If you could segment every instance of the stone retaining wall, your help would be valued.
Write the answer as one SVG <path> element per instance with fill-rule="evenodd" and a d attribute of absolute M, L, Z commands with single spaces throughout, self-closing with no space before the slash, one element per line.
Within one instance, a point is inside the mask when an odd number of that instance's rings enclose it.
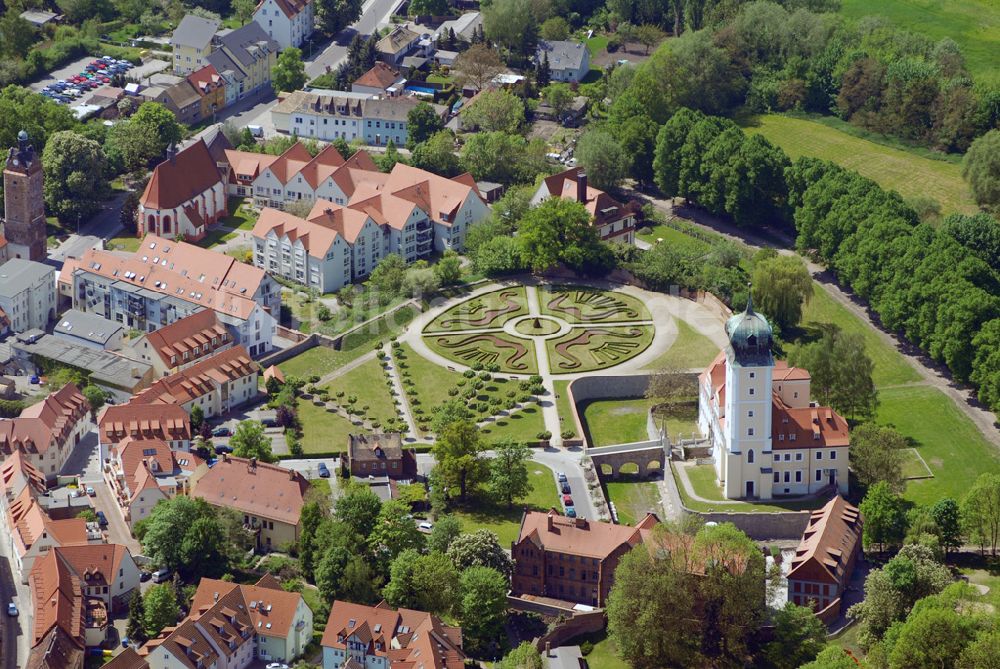
<path fill-rule="evenodd" d="M 297 343 L 289 347 L 267 355 L 259 359 L 258 362 L 262 369 L 266 369 L 271 366 L 279 364 L 308 350 L 320 344 L 320 335 L 313 333 Z"/>
<path fill-rule="evenodd" d="M 638 374 L 636 375 L 592 375 L 578 378 L 570 382 L 567 387 L 568 398 L 577 432 L 582 438 L 585 447 L 590 445 L 583 427 L 583 423 L 578 411 L 578 403 L 592 400 L 613 399 L 640 398 L 644 396 L 649 382 L 649 374 Z"/>
<path fill-rule="evenodd" d="M 731 523 L 748 535 L 752 540 L 759 541 L 780 539 L 799 540 L 808 523 L 811 515 L 810 511 L 790 512 L 759 513 L 749 512 L 703 512 L 695 511 L 682 506 L 684 512 L 688 515 L 698 516 L 704 522 Z"/>

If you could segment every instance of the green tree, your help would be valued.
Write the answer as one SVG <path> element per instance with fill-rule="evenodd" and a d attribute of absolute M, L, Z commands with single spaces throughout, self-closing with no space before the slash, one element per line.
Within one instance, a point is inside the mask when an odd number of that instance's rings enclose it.
<path fill-rule="evenodd" d="M 497 276 L 524 271 L 528 268 L 523 258 L 519 241 L 511 237 L 494 237 L 478 247 L 472 257 L 472 263 L 474 271 L 489 276 Z"/>
<path fill-rule="evenodd" d="M 336 518 L 348 526 L 355 533 L 366 538 L 372 533 L 382 508 L 382 502 L 378 497 L 368 486 L 362 485 L 349 487 L 346 493 L 337 499 L 335 505 L 335 512 Z"/>
<path fill-rule="evenodd" d="M 403 551 L 407 549 L 421 550 L 425 543 L 425 537 L 419 530 L 410 513 L 409 506 L 400 500 L 391 500 L 382 504 L 372 532 L 368 536 L 368 545 L 371 552 L 379 562 L 385 566 L 386 570 L 391 562 Z"/>
<path fill-rule="evenodd" d="M 589 181 L 594 187 L 604 190 L 610 190 L 618 187 L 627 175 L 631 163 L 619 143 L 612 134 L 599 129 L 594 129 L 586 132 L 579 138 L 575 154 L 581 166 L 585 169 Z"/>
<path fill-rule="evenodd" d="M 777 322 L 783 331 L 797 326 L 801 320 L 803 306 L 813 295 L 812 279 L 804 264 L 796 256 L 780 255 L 757 264 L 754 268 L 752 285 L 753 297 L 757 306 L 766 314 Z"/>
<path fill-rule="evenodd" d="M 525 123 L 524 103 L 521 99 L 504 89 L 482 91 L 473 103 L 464 107 L 460 114 L 463 125 L 487 132 L 501 132 L 509 134 L 516 134 L 520 133 Z"/>
<path fill-rule="evenodd" d="M 421 101 L 407 113 L 407 147 L 411 149 L 424 142 L 443 130 L 443 123 L 440 116 L 428 102 Z"/>
<path fill-rule="evenodd" d="M 134 192 L 130 191 L 125 198 L 120 214 L 120 222 L 125 231 L 133 235 L 137 232 L 137 219 L 139 203 L 139 196 Z"/>
<path fill-rule="evenodd" d="M 580 202 L 560 198 L 549 198 L 527 213 L 520 222 L 518 238 L 523 260 L 535 271 L 544 271 L 561 262 L 576 270 L 597 273 L 605 272 L 612 265 L 608 249 L 600 243 L 595 229 L 590 224 L 590 214 Z"/>
<path fill-rule="evenodd" d="M 153 102 L 144 102 L 139 108 L 126 122 L 116 124 L 109 129 L 104 149 L 109 159 L 127 173 L 143 170 L 155 160 L 163 156 L 169 146 L 177 144 L 181 138 L 181 127 L 172 113 L 161 104 Z"/>
<path fill-rule="evenodd" d="M 142 595 L 138 588 L 134 590 L 130 599 L 128 620 L 126 630 L 126 635 L 131 642 L 142 644 L 148 639 L 145 633 L 145 614 Z"/>
<path fill-rule="evenodd" d="M 889 669 L 911 669 L 919 667 L 953 667 L 956 660 L 975 635 L 975 621 L 969 616 L 958 612 L 953 608 L 934 606 L 920 606 L 929 600 L 922 600 L 895 633 L 894 643 L 889 656 Z"/>
<path fill-rule="evenodd" d="M 433 267 L 439 285 L 446 286 L 457 283 L 461 277 L 461 258 L 457 253 L 450 249 L 445 251 L 441 258 Z"/>
<path fill-rule="evenodd" d="M 428 551 L 446 553 L 454 540 L 461 534 L 461 523 L 456 517 L 449 515 L 438 517 L 436 520 L 427 541 Z"/>
<path fill-rule="evenodd" d="M 377 576 L 367 560 L 361 556 L 353 556 L 346 565 L 340 583 L 341 598 L 351 602 L 366 604 L 374 603 L 378 599 Z"/>
<path fill-rule="evenodd" d="M 482 8 L 485 36 L 491 41 L 519 56 L 529 56 L 536 47 L 539 23 L 530 0 L 496 0 Z"/>
<path fill-rule="evenodd" d="M 532 488 L 529 478 L 527 464 L 531 455 L 530 449 L 525 445 L 509 439 L 504 439 L 494 444 L 494 455 L 489 462 L 490 471 L 489 486 L 492 495 L 511 509 L 515 500 L 525 497 L 530 493 Z"/>
<path fill-rule="evenodd" d="M 301 50 L 295 47 L 290 47 L 281 51 L 271 73 L 272 85 L 276 93 L 284 91 L 289 92 L 301 89 L 307 81 Z"/>
<path fill-rule="evenodd" d="M 574 93 L 568 84 L 556 82 L 545 86 L 542 92 L 542 97 L 547 105 L 549 105 L 553 110 L 557 119 L 561 119 L 563 115 L 570 107 L 574 99 Z"/>
<path fill-rule="evenodd" d="M 234 16 L 239 22 L 241 26 L 246 24 L 253 19 L 254 11 L 256 7 L 254 0 L 232 0 L 232 8 Z"/>
<path fill-rule="evenodd" d="M 617 139 L 630 166 L 628 171 L 629 175 L 641 185 L 646 185 L 654 182 L 654 160 L 658 128 L 655 122 L 644 114 L 631 117 L 626 120 L 616 128 L 612 128 L 612 133 Z"/>
<path fill-rule="evenodd" d="M 774 639 L 764 647 L 764 655 L 769 667 L 776 669 L 795 669 L 815 659 L 826 644 L 826 629 L 810 608 L 800 606 L 788 601 L 785 606 L 774 614 Z"/>
<path fill-rule="evenodd" d="M 149 516 L 138 523 L 135 534 L 142 543 L 145 555 L 149 557 L 153 563 L 169 569 L 177 569 L 183 566 L 181 549 L 186 531 L 199 518 L 211 514 L 211 509 L 204 500 L 196 499 L 186 496 L 178 496 L 169 500 L 162 501 L 153 508 Z"/>
<path fill-rule="evenodd" d="M 316 6 L 317 26 L 328 35 L 333 36 L 349 25 L 353 23 L 361 16 L 362 0 L 319 0 Z"/>
<path fill-rule="evenodd" d="M 650 49 L 660 43 L 666 38 L 665 34 L 658 26 L 650 24 L 644 24 L 637 27 L 635 31 L 636 40 L 645 47 L 646 54 L 648 54 Z"/>
<path fill-rule="evenodd" d="M 496 51 L 485 44 L 479 43 L 471 46 L 456 57 L 453 68 L 456 80 L 459 85 L 473 88 L 477 90 L 483 90 L 500 74 L 504 71 L 504 65 Z"/>
<path fill-rule="evenodd" d="M 448 549 L 447 554 L 458 570 L 463 572 L 472 567 L 488 567 L 509 578 L 513 571 L 513 562 L 499 542 L 497 535 L 488 529 L 481 529 L 474 532 L 461 534 L 452 541 Z"/>
<path fill-rule="evenodd" d="M 0 90 L 0 147 L 18 147 L 18 133 L 23 130 L 28 134 L 30 142 L 37 154 L 41 155 L 49 137 L 59 131 L 72 129 L 78 125 L 73 114 L 66 105 L 61 105 L 27 88 L 16 86 L 8 86 Z"/>
<path fill-rule="evenodd" d="M 538 174 L 547 173 L 548 169 L 545 157 L 547 150 L 544 140 L 527 140 L 519 135 L 513 135 L 501 132 L 478 132 L 467 136 L 460 154 L 460 162 L 463 168 L 471 173 L 476 179 L 494 181 L 507 185 L 533 182 Z"/>
<path fill-rule="evenodd" d="M 468 493 L 476 488 L 488 478 L 488 465 L 482 454 L 484 449 L 478 429 L 475 424 L 468 420 L 451 421 L 439 433 L 432 450 L 439 472 L 445 485 L 452 489 L 458 488 L 460 500 L 465 501 Z"/>
<path fill-rule="evenodd" d="M 858 665 L 856 661 L 839 645 L 830 645 L 818 654 L 815 660 L 803 665 L 798 669 L 857 669 Z"/>
<path fill-rule="evenodd" d="M 298 546 L 299 562 L 303 575 L 309 579 L 313 578 L 315 566 L 319 559 L 323 557 L 322 548 L 316 544 L 317 533 L 325 517 L 323 509 L 317 501 L 307 501 L 302 507 L 300 518 L 302 529 L 299 537 Z"/>
<path fill-rule="evenodd" d="M 144 596 L 143 606 L 144 612 L 144 630 L 147 638 L 152 638 L 158 635 L 163 628 L 175 624 L 180 614 L 180 611 L 172 584 L 162 583 L 151 587 Z"/>
<path fill-rule="evenodd" d="M 9 58 L 25 58 L 35 41 L 37 32 L 33 26 L 16 12 L 12 11 L 7 11 L 0 20 L 0 53 Z"/>
<path fill-rule="evenodd" d="M 465 570 L 461 576 L 461 616 L 463 632 L 469 646 L 473 653 L 481 652 L 497 643 L 505 622 L 507 609 L 507 592 L 509 588 L 508 580 L 500 573 L 487 567 L 474 566 Z"/>
<path fill-rule="evenodd" d="M 976 201 L 981 206 L 987 208 L 994 208 L 1000 205 L 1000 130 L 994 129 L 974 140 L 965 155 L 962 165 L 962 175 L 968 183 Z"/>
<path fill-rule="evenodd" d="M 877 405 L 877 392 L 873 378 L 874 365 L 866 350 L 863 337 L 858 333 L 845 333 L 831 326 L 826 328 L 819 340 L 793 350 L 790 359 L 794 365 L 806 368 L 811 374 L 811 390 L 821 403 L 830 405 L 851 417 L 867 417 L 872 415 Z"/>
<path fill-rule="evenodd" d="M 653 164 L 654 180 L 658 188 L 668 197 L 674 197 L 680 195 L 681 151 L 694 127 L 704 116 L 699 112 L 686 108 L 681 108 L 669 118 L 659 131 L 657 135 L 655 152 Z"/>
<path fill-rule="evenodd" d="M 230 444 L 233 449 L 233 456 L 244 458 L 257 458 L 258 461 L 266 463 L 274 460 L 271 444 L 271 439 L 265 434 L 264 427 L 259 421 L 248 420 L 239 422 L 230 440 Z"/>
<path fill-rule="evenodd" d="M 554 16 L 544 21 L 540 27 L 540 34 L 543 39 L 551 41 L 560 41 L 568 39 L 570 32 L 570 27 L 566 20 L 559 16 Z"/>
<path fill-rule="evenodd" d="M 946 553 L 952 550 L 956 550 L 962 546 L 962 533 L 960 508 L 955 499 L 945 498 L 937 501 L 930 509 L 930 513 L 936 527 L 940 542 Z"/>
<path fill-rule="evenodd" d="M 402 294 L 407 268 L 406 263 L 399 254 L 389 253 L 376 266 L 369 277 L 368 282 L 370 286 L 375 292 L 380 302 L 387 303 Z"/>
<path fill-rule="evenodd" d="M 190 428 L 192 433 L 199 433 L 204 420 L 204 411 L 200 405 L 193 405 L 190 414 Z"/>
<path fill-rule="evenodd" d="M 451 130 L 442 130 L 433 134 L 427 139 L 417 144 L 412 148 L 411 159 L 413 166 L 446 177 L 451 177 L 460 173 L 461 169 L 458 157 L 455 153 L 455 140 Z"/>
<path fill-rule="evenodd" d="M 409 16 L 442 16 L 448 14 L 448 5 L 447 0 L 412 0 L 409 6 Z"/>
<path fill-rule="evenodd" d="M 436 615 L 449 614 L 458 602 L 460 591 L 459 573 L 449 558 L 441 553 L 433 552 L 423 556 L 411 548 L 399 554 L 392 563 L 390 581 L 383 590 L 383 594 L 388 602 L 394 606 L 417 609 L 430 612 Z"/>
<path fill-rule="evenodd" d="M 105 391 L 95 385 L 87 385 L 81 391 L 90 406 L 91 413 L 95 415 L 104 406 L 106 399 L 106 395 Z"/>
<path fill-rule="evenodd" d="M 333 546 L 327 548 L 318 561 L 315 568 L 315 583 L 323 600 L 331 602 L 336 599 L 343 598 L 345 586 L 344 581 L 345 572 L 352 559 L 351 553 L 345 548 L 341 546 Z"/>
<path fill-rule="evenodd" d="M 901 492 L 905 484 L 902 472 L 903 449 L 907 447 L 905 438 L 892 428 L 877 425 L 873 423 L 865 423 L 852 429 L 851 436 L 850 461 L 851 467 L 861 484 L 868 487 L 880 481 L 887 483 L 892 490 Z"/>
<path fill-rule="evenodd" d="M 902 498 L 892 490 L 886 481 L 878 481 L 869 488 L 859 508 L 865 520 L 863 532 L 863 544 L 866 550 L 877 544 L 879 553 L 882 553 L 886 545 L 900 545 L 906 531 L 906 517 Z"/>
<path fill-rule="evenodd" d="M 452 399 L 438 405 L 434 410 L 432 416 L 431 427 L 434 432 L 439 434 L 443 432 L 446 427 L 452 423 L 471 419 L 472 415 L 463 399 Z"/>
<path fill-rule="evenodd" d="M 957 669 L 997 669 L 1000 665 L 1000 630 L 987 630 L 979 633 L 975 640 L 963 650 L 956 665 Z"/>
<path fill-rule="evenodd" d="M 984 553 L 987 546 L 991 548 L 991 555 L 996 556 L 998 543 L 1000 545 L 1000 474 L 984 473 L 979 475 L 963 499 L 961 506 L 962 522 L 966 533 L 971 541 L 978 543 Z"/>
<path fill-rule="evenodd" d="M 499 664 L 499 669 L 543 669 L 543 665 L 541 655 L 535 646 L 529 642 L 523 642 L 508 653 Z"/>
<path fill-rule="evenodd" d="M 107 193 L 107 160 L 101 145 L 72 131 L 61 131 L 52 135 L 46 144 L 42 157 L 44 172 L 44 195 L 47 208 L 63 222 L 87 219 L 100 209 L 102 201 Z"/>

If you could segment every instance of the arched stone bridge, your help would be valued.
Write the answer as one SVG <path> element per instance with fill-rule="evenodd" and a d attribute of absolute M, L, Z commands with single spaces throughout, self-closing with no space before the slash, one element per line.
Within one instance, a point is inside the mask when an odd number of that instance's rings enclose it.
<path fill-rule="evenodd" d="M 669 441 L 665 439 L 654 440 L 609 446 L 588 448 L 586 452 L 591 459 L 597 472 L 603 476 L 610 476 L 613 480 L 623 473 L 621 470 L 623 466 L 633 464 L 637 467 L 639 476 L 651 476 L 662 473 L 668 456 L 666 448 Z M 602 473 L 602 465 L 607 465 L 610 470 L 610 475 Z"/>

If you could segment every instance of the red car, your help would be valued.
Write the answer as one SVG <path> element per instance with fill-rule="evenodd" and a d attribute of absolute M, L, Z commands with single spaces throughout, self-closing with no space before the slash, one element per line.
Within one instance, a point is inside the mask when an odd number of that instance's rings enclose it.
<path fill-rule="evenodd" d="M 562 498 L 563 502 L 565 506 L 573 506 L 574 504 L 572 497 L 569 495 L 563 495 Z"/>

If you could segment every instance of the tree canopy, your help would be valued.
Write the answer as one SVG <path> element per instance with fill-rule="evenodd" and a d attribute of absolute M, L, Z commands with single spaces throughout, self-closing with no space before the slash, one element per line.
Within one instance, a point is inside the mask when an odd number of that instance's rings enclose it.
<path fill-rule="evenodd" d="M 603 274 L 612 266 L 610 250 L 599 241 L 595 228 L 590 225 L 590 214 L 580 202 L 559 198 L 549 198 L 525 214 L 520 223 L 518 237 L 524 262 L 536 271 L 544 271 L 561 262 L 576 270 L 591 274 Z"/>

